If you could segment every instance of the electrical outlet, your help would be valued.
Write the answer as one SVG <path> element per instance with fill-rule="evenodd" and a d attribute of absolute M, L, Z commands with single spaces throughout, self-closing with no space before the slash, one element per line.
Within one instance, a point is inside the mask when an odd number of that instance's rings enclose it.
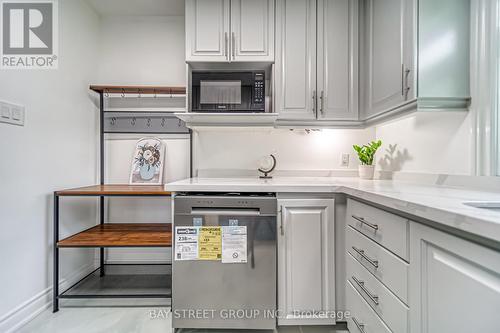
<path fill-rule="evenodd" d="M 348 167 L 349 165 L 350 156 L 349 153 L 342 153 L 341 158 L 341 167 Z"/>
<path fill-rule="evenodd" d="M 0 102 L 0 122 L 11 124 L 15 125 L 24 126 L 25 114 L 25 110 L 24 106 L 17 105 L 1 101 Z"/>

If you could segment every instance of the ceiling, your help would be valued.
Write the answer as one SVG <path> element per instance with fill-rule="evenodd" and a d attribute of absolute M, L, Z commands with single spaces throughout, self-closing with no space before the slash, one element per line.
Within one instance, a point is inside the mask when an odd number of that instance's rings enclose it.
<path fill-rule="evenodd" d="M 96 11 L 100 16 L 130 16 L 134 15 L 141 16 L 184 16 L 184 9 L 185 5 L 184 0 L 86 0 Z"/>

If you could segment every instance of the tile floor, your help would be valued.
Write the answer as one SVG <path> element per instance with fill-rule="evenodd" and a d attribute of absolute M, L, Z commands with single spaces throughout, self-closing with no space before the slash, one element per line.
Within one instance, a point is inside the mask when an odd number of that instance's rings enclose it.
<path fill-rule="evenodd" d="M 65 307 L 55 314 L 49 308 L 20 329 L 18 333 L 157 333 L 172 333 L 171 323 L 171 319 L 170 315 L 159 315 L 161 314 L 170 314 L 168 307 L 130 307 L 108 306 L 104 307 Z M 339 331 L 329 327 L 287 327 L 278 329 L 278 333 L 347 333 L 347 331 Z M 177 333 L 206 333 L 206 330 L 183 330 Z M 213 330 L 209 333 L 226 332 L 237 332 L 233 330 Z M 237 331 L 241 333 L 249 331 Z"/>

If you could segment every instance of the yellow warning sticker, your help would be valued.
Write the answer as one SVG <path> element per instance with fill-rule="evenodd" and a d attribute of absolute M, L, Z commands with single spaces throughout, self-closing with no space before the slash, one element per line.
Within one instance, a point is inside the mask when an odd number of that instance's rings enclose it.
<path fill-rule="evenodd" d="M 221 260 L 222 254 L 222 246 L 221 227 L 200 227 L 199 232 L 199 260 Z"/>

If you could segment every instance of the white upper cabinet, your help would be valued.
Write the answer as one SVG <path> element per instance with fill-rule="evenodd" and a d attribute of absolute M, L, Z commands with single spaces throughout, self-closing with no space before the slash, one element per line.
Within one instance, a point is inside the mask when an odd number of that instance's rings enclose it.
<path fill-rule="evenodd" d="M 280 120 L 311 123 L 321 120 L 358 120 L 358 0 L 277 0 L 276 53 L 276 104 Z"/>
<path fill-rule="evenodd" d="M 200 61 L 223 62 L 228 61 L 230 52 L 229 48 L 230 0 L 186 0 L 186 61 Z"/>
<path fill-rule="evenodd" d="M 363 56 L 360 74 L 364 90 L 361 97 L 364 112 L 359 119 L 363 121 L 374 122 L 395 114 L 401 114 L 407 111 L 434 110 L 467 110 L 470 102 L 469 81 L 470 0 L 377 0 L 363 2 L 364 6 L 361 12 L 365 18 L 364 37 L 361 47 Z"/>
<path fill-rule="evenodd" d="M 378 0 L 366 2 L 366 34 L 367 38 L 366 51 L 366 93 L 365 118 L 369 118 L 382 112 L 398 107 L 414 97 L 414 89 L 412 82 L 413 63 L 413 44 L 412 33 L 413 19 L 412 0 Z"/>
<path fill-rule="evenodd" d="M 318 66 L 317 72 L 318 110 L 318 119 L 325 120 L 337 120 L 341 119 L 352 120 L 358 120 L 358 4 L 358 0 L 318 0 L 317 36 L 318 42 L 317 52 Z"/>
<path fill-rule="evenodd" d="M 331 315 L 335 308 L 335 288 L 334 205 L 334 199 L 319 199 L 306 198 L 302 199 L 289 199 L 277 200 L 280 208 L 278 246 L 278 310 L 280 314 L 277 325 L 295 325 L 322 324 L 326 325 L 335 324 L 335 320 Z"/>
<path fill-rule="evenodd" d="M 231 0 L 231 47 L 232 61 L 266 61 L 270 62 L 274 61 L 274 0 Z"/>
<path fill-rule="evenodd" d="M 261 61 L 270 62 L 274 61 L 274 0 L 186 0 L 186 61 L 213 62 L 239 62 L 247 61 L 256 62 Z"/>
<path fill-rule="evenodd" d="M 410 228 L 411 245 L 410 250 L 411 257 L 409 295 L 410 304 L 411 332 L 443 333 L 454 332 L 498 332 L 500 325 L 500 318 L 497 313 L 500 306 L 500 253 L 495 251 L 417 223 L 411 223 Z"/>
<path fill-rule="evenodd" d="M 277 15 L 276 36 L 277 40 L 276 51 L 276 108 L 280 119 L 316 119 L 316 10 L 316 0 L 277 0 Z"/>

